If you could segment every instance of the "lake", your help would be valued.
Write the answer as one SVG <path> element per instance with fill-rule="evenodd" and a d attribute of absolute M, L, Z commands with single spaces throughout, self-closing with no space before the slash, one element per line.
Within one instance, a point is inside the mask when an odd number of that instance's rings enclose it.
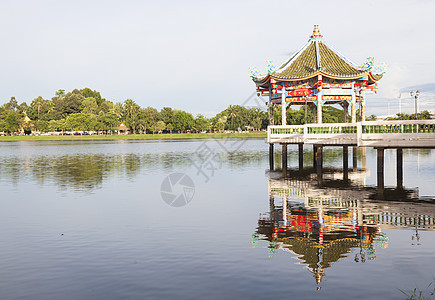
<path fill-rule="evenodd" d="M 261 139 L 224 139 L 220 140 L 191 140 L 11 142 L 0 142 L 0 226 L 0 299 L 269 299 L 278 298 L 311 299 L 406 299 L 401 290 L 410 294 L 416 287 L 428 296 L 434 291 L 435 265 L 435 150 L 404 150 L 404 191 L 396 189 L 395 150 L 385 150 L 385 199 L 376 198 L 376 151 L 367 147 L 367 170 L 361 170 L 361 155 L 358 172 L 349 172 L 349 182 L 343 181 L 341 148 L 324 148 L 324 181 L 320 187 L 310 169 L 312 165 L 312 147 L 305 146 L 305 172 L 297 172 L 297 147 L 289 146 L 289 177 L 284 179 L 279 170 L 280 152 L 275 153 L 276 171 L 269 171 L 268 145 Z"/>

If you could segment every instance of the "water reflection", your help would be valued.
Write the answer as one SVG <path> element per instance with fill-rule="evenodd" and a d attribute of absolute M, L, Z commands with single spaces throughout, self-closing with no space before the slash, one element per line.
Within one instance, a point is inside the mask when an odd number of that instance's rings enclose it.
<path fill-rule="evenodd" d="M 86 191 L 91 191 L 102 188 L 104 182 L 110 179 L 114 180 L 124 178 L 131 181 L 140 174 L 152 174 L 159 170 L 168 173 L 183 170 L 191 166 L 197 149 L 206 142 L 190 142 L 192 149 L 179 151 L 167 149 L 168 144 L 161 145 L 153 144 L 151 148 L 146 148 L 149 143 L 144 143 L 134 152 L 118 153 L 100 151 L 105 149 L 98 148 L 98 152 L 74 153 L 74 149 L 67 149 L 65 155 L 57 148 L 59 145 L 45 145 L 47 154 L 39 152 L 37 148 L 32 148 L 24 154 L 20 150 L 20 145 L 9 145 L 6 154 L 0 154 L 0 181 L 15 186 L 24 181 L 33 182 L 40 186 L 47 184 L 54 185 L 63 190 Z M 228 169 L 237 169 L 249 165 L 260 166 L 264 160 L 265 156 L 263 152 L 255 150 L 240 150 L 229 152 L 219 148 L 211 142 L 207 142 L 208 147 L 214 147 L 222 162 Z M 89 147 L 92 143 L 84 143 L 81 147 Z M 76 145 L 65 145 L 72 148 Z M 114 142 L 113 146 L 120 146 Z M 135 142 L 129 145 L 134 146 Z"/>
<path fill-rule="evenodd" d="M 326 270 L 342 259 L 351 259 L 356 263 L 365 263 L 376 260 L 378 252 L 388 247 L 389 237 L 383 232 L 383 228 L 404 229 L 413 230 L 409 233 L 413 245 L 421 245 L 419 231 L 435 231 L 435 202 L 431 199 L 419 199 L 417 190 L 405 190 L 389 189 L 385 199 L 375 200 L 376 188 L 365 186 L 367 172 L 350 173 L 349 180 L 345 181 L 336 178 L 342 178 L 342 173 L 329 170 L 322 185 L 318 185 L 315 174 L 306 171 L 302 172 L 293 171 L 287 179 L 280 178 L 280 172 L 269 172 L 268 186 L 269 194 L 269 212 L 261 214 L 258 223 L 258 227 L 252 238 L 252 244 L 256 247 L 266 242 L 269 257 L 273 256 L 280 250 L 293 254 L 300 264 L 304 265 L 312 273 L 318 288 L 326 274 Z"/>

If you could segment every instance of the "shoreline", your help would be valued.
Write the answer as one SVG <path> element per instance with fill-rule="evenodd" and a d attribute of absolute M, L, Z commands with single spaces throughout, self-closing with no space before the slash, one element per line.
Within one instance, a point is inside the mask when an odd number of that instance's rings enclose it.
<path fill-rule="evenodd" d="M 0 142 L 21 141 L 83 141 L 90 140 L 88 141 L 97 140 L 160 140 L 183 139 L 211 139 L 234 138 L 266 138 L 267 134 L 264 130 L 259 132 L 239 133 L 185 133 L 163 134 L 143 134 L 121 135 L 80 135 L 76 136 L 72 135 L 58 136 L 0 136 Z"/>

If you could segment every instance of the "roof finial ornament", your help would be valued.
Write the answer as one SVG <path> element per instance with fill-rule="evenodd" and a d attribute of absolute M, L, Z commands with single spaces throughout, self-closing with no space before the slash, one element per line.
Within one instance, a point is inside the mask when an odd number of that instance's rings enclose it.
<path fill-rule="evenodd" d="M 322 34 L 321 36 L 318 25 L 314 25 L 313 33 L 311 37 L 309 38 L 314 39 L 318 39 L 322 38 Z"/>

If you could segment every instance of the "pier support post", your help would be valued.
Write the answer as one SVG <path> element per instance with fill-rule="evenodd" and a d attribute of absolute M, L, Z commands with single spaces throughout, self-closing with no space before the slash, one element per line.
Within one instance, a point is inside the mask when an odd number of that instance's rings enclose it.
<path fill-rule="evenodd" d="M 316 162 L 317 156 L 316 158 L 317 153 L 316 155 L 317 151 L 317 146 L 315 145 L 313 145 L 313 169 L 316 169 Z"/>
<path fill-rule="evenodd" d="M 348 170 L 348 146 L 343 146 L 343 181 L 346 182 L 348 181 Z"/>
<path fill-rule="evenodd" d="M 383 197 L 384 199 L 384 148 L 377 148 L 377 183 L 378 197 L 382 199 Z"/>
<path fill-rule="evenodd" d="M 287 144 L 282 144 L 282 171 L 283 177 L 287 177 Z"/>
<path fill-rule="evenodd" d="M 270 143 L 269 146 L 269 162 L 270 170 L 273 171 L 274 169 L 274 147 L 273 143 Z"/>
<path fill-rule="evenodd" d="M 275 208 L 274 197 L 272 196 L 269 197 L 270 213 L 270 217 L 272 221 L 273 219 Z"/>
<path fill-rule="evenodd" d="M 352 150 L 353 158 L 353 172 L 356 172 L 357 170 L 357 148 L 358 150 L 357 146 L 353 146 L 353 152 Z"/>
<path fill-rule="evenodd" d="M 323 184 L 323 146 L 317 146 L 316 155 L 316 163 L 317 181 L 320 186 L 321 185 Z"/>
<path fill-rule="evenodd" d="M 396 167 L 397 173 L 397 188 L 399 189 L 403 189 L 403 149 L 401 148 L 397 148 L 397 159 L 396 157 L 397 163 L 397 169 Z"/>
<path fill-rule="evenodd" d="M 299 156 L 299 171 L 302 171 L 303 169 L 303 144 L 298 144 Z"/>
<path fill-rule="evenodd" d="M 362 170 L 365 171 L 367 170 L 367 151 L 366 147 L 362 147 Z"/>

